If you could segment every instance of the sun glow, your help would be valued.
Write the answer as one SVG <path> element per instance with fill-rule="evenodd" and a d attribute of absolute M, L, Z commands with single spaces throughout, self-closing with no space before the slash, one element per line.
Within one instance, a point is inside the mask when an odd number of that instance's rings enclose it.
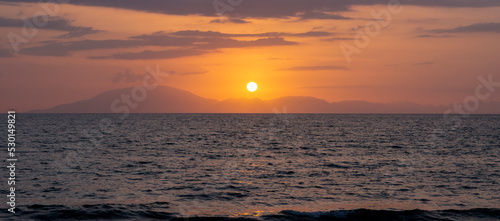
<path fill-rule="evenodd" d="M 249 82 L 247 85 L 247 87 L 248 91 L 252 92 L 256 91 L 258 87 L 256 83 L 254 82 Z"/>

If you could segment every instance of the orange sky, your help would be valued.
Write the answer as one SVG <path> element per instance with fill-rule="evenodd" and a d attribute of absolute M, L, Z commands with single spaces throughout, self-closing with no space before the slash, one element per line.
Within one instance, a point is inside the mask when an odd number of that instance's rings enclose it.
<path fill-rule="evenodd" d="M 376 4 L 335 4 L 323 6 L 320 1 L 309 1 L 311 5 L 303 5 L 303 1 L 296 1 L 270 11 L 265 3 L 245 1 L 220 17 L 207 1 L 191 7 L 179 5 L 179 12 L 175 11 L 175 1 L 170 5 L 146 1 L 139 7 L 127 1 L 115 3 L 111 1 L 70 1 L 70 4 L 58 5 L 59 10 L 26 42 L 19 44 L 19 53 L 15 52 L 9 38 L 9 32 L 23 37 L 23 18 L 30 19 L 44 10 L 36 1 L 27 0 L 20 4 L 15 1 L 0 1 L 0 83 L 0 109 L 5 110 L 12 108 L 22 111 L 45 108 L 89 98 L 107 90 L 139 85 L 146 67 L 160 65 L 161 69 L 171 73 L 162 84 L 189 91 L 203 97 L 221 100 L 232 98 L 260 98 L 265 100 L 286 96 L 313 96 L 327 101 L 360 100 L 375 102 L 409 101 L 421 104 L 445 105 L 462 101 L 465 97 L 473 94 L 480 75 L 493 74 L 493 78 L 500 82 L 500 15 L 500 4 L 471 1 L 455 5 L 453 1 L 409 3 L 398 6 L 400 10 L 391 14 L 391 20 L 377 21 L 372 12 L 390 11 L 384 0 Z M 369 38 L 369 43 L 356 49 L 361 53 L 352 54 L 350 63 L 341 50 L 342 43 L 355 46 L 356 33 L 370 25 L 386 21 L 387 25 Z M 253 93 L 246 91 L 246 84 L 251 81 L 257 82 L 259 89 Z M 499 92 L 490 97 L 490 101 L 500 101 Z"/>

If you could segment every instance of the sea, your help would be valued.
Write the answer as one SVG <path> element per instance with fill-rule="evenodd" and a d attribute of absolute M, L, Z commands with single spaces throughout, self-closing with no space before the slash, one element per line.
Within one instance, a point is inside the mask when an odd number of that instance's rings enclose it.
<path fill-rule="evenodd" d="M 500 115 L 410 115 L 380 114 L 106 114 L 25 114 L 16 115 L 16 172 L 15 213 L 7 212 L 9 188 L 7 181 L 9 175 L 8 162 L 4 162 L 2 180 L 3 210 L 0 214 L 0 220 L 259 220 L 500 220 Z M 3 135 L 4 158 L 8 158 L 6 144 L 7 116 L 3 114 Z"/>

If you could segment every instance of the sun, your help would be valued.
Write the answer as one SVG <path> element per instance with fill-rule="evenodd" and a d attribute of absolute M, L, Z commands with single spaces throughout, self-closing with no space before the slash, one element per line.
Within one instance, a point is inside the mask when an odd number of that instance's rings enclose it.
<path fill-rule="evenodd" d="M 247 87 L 248 91 L 252 92 L 256 91 L 258 87 L 256 83 L 254 82 L 249 82 L 247 85 Z"/>

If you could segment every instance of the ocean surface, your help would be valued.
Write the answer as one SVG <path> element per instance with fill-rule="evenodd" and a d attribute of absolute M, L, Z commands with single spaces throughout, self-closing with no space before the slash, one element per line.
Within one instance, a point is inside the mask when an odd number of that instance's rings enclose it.
<path fill-rule="evenodd" d="M 125 116 L 118 114 L 17 114 L 16 129 L 17 135 L 16 214 L 9 213 L 5 204 L 0 219 L 43 220 L 153 220 L 157 219 L 170 220 L 500 220 L 500 115 L 351 115 L 329 114 L 132 114 Z M 1 194 L 8 195 L 7 170 L 4 165 Z M 6 117 L 4 113 L 1 126 L 6 128 Z M 6 147 L 5 141 L 2 137 L 2 146 Z"/>

